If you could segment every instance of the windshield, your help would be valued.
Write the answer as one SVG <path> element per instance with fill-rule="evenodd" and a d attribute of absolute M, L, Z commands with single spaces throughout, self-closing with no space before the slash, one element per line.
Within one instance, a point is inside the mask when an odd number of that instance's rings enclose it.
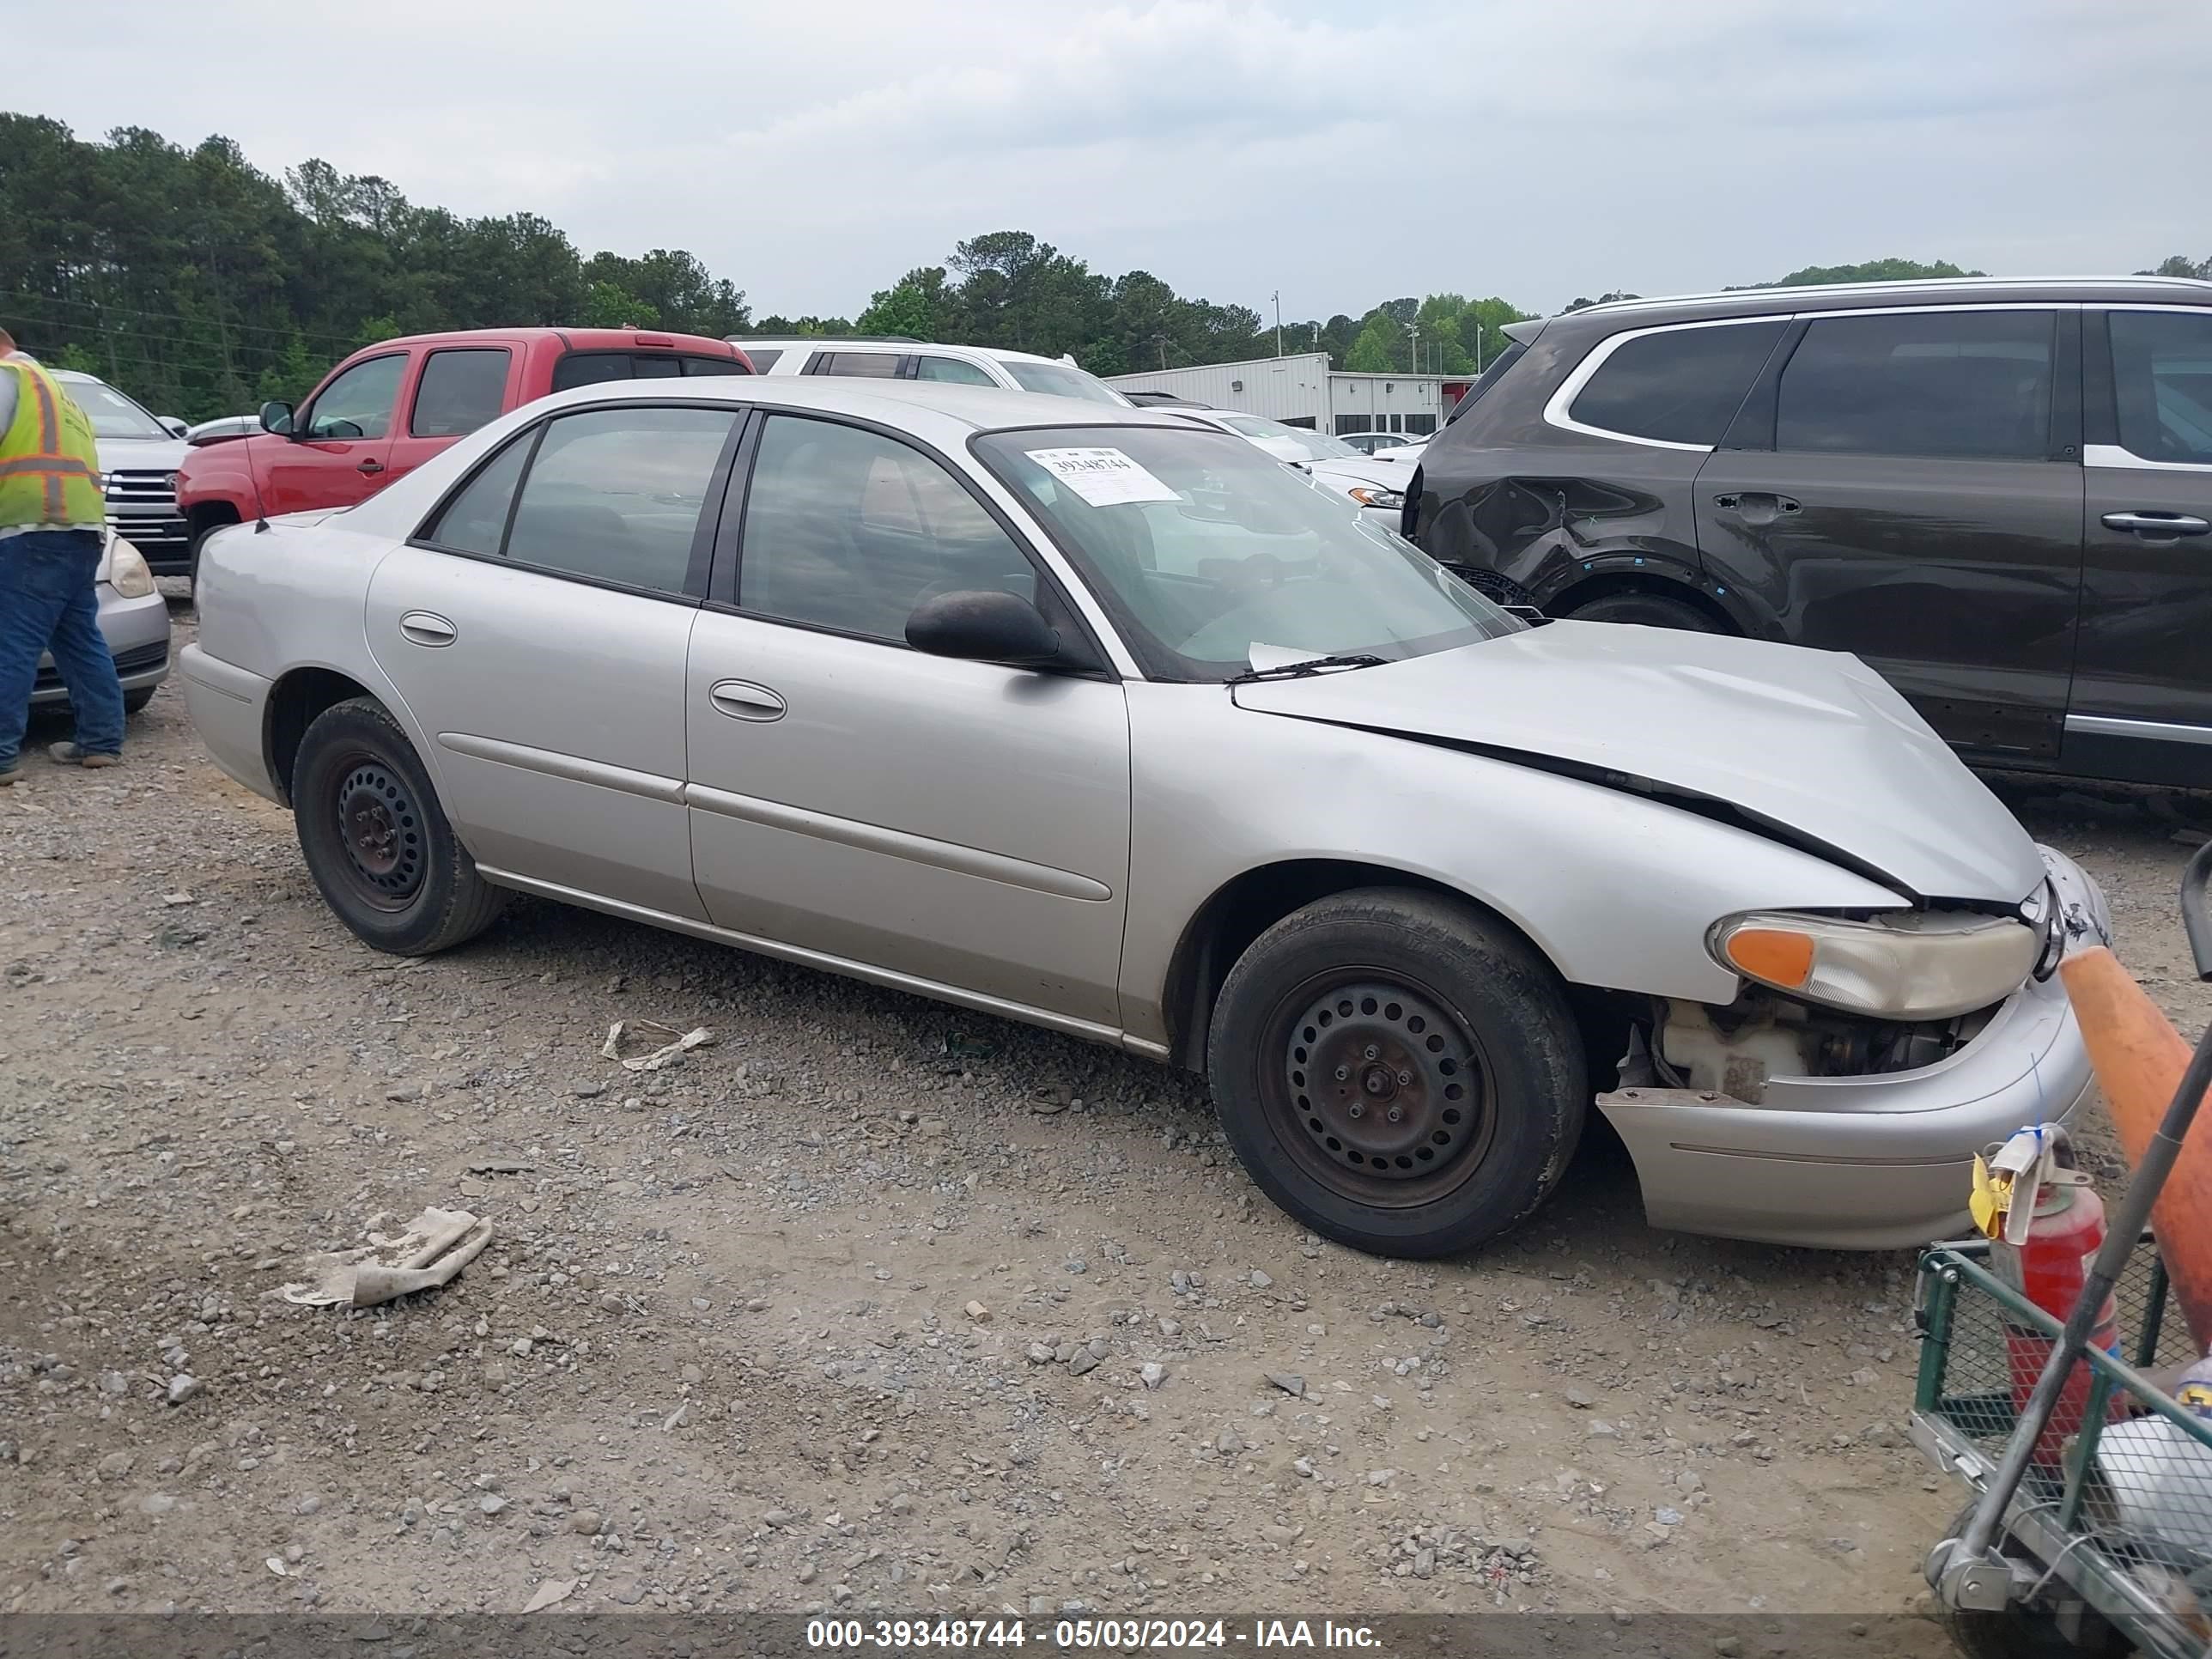
<path fill-rule="evenodd" d="M 167 440 L 171 434 L 137 404 L 107 385 L 100 381 L 72 380 L 60 382 L 66 392 L 89 416 L 96 438 Z"/>
<path fill-rule="evenodd" d="M 1127 406 L 1121 396 L 1101 381 L 1081 369 L 1063 364 L 1000 359 L 1001 366 L 1010 373 L 1021 387 L 1032 392 L 1078 398 L 1118 407 Z"/>
<path fill-rule="evenodd" d="M 1264 441 L 1270 453 L 1281 459 L 1305 462 L 1331 459 L 1360 458 L 1362 452 L 1340 440 L 1262 417 L 1240 414 L 1225 414 L 1219 416 L 1224 424 L 1249 437 Z"/>
<path fill-rule="evenodd" d="M 1523 625 L 1411 545 L 1239 438 L 1193 428 L 1112 427 L 1006 432 L 975 438 L 975 452 L 1036 513 L 1106 607 L 1152 678 L 1221 682 L 1246 671 L 1320 655 L 1369 654 L 1395 661 L 1516 632 Z"/>

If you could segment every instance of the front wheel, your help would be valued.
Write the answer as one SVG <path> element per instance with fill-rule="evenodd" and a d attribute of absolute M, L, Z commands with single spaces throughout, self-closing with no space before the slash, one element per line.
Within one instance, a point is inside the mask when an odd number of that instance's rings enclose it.
<path fill-rule="evenodd" d="M 380 703 L 364 696 L 332 705 L 308 725 L 295 763 L 291 789 L 297 836 L 311 874 L 330 908 L 365 944 L 393 954 L 421 957 L 449 948 L 480 933 L 502 909 L 507 894 L 484 881 L 442 811 L 427 773 L 399 726 Z"/>
<path fill-rule="evenodd" d="M 1578 1139 L 1589 1098 L 1582 1044 L 1557 973 L 1523 939 L 1471 908 L 1427 892 L 1374 888 L 1322 898 L 1261 933 L 1231 971 L 1218 1001 L 1208 1043 L 1208 1081 L 1228 1139 L 1255 1181 L 1291 1216 L 1337 1241 L 1382 1256 L 1432 1257 L 1471 1249 L 1528 1219 L 1555 1187 Z"/>

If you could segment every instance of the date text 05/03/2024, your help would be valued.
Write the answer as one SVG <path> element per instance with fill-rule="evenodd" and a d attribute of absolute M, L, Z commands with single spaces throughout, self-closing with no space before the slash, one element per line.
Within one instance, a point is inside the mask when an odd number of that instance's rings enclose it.
<path fill-rule="evenodd" d="M 809 1620 L 805 1639 L 811 1648 L 883 1650 L 1024 1647 L 1031 1642 L 1062 1650 L 1100 1649 L 1115 1651 L 1242 1647 L 1258 1649 L 1330 1648 L 1373 1650 L 1381 1644 L 1370 1626 L 1328 1620 L 1264 1619 L 1235 1621 L 1219 1619 L 1066 1619 L 1033 1626 L 1018 1618 L 939 1620 Z"/>

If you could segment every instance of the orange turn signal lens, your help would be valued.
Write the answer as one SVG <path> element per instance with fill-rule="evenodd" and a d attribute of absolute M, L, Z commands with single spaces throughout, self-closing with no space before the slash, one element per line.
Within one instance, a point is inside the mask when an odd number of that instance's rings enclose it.
<path fill-rule="evenodd" d="M 1803 988 L 1812 976 L 1816 942 L 1806 933 L 1770 928 L 1742 927 L 1728 933 L 1723 948 L 1730 964 L 1749 977 L 1778 987 L 1792 989 Z"/>

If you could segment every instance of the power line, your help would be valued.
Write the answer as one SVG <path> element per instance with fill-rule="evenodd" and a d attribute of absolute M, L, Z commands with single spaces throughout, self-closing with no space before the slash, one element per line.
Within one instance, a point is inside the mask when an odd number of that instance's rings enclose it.
<path fill-rule="evenodd" d="M 108 305 L 102 302 L 45 295 L 32 295 L 33 301 L 40 306 L 58 306 L 92 311 L 97 315 L 115 315 L 191 323 L 212 322 L 211 319 L 181 313 L 150 311 L 137 307 Z M 288 329 L 273 325 L 233 323 L 229 325 L 234 331 L 276 335 L 283 337 L 345 343 L 347 337 L 301 329 Z"/>

